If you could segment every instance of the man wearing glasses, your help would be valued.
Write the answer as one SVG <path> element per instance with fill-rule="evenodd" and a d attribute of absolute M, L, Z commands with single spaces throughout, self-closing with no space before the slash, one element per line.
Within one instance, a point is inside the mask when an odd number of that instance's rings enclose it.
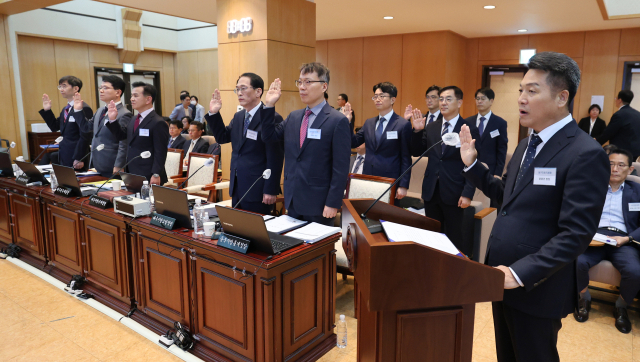
<path fill-rule="evenodd" d="M 425 101 L 429 111 L 428 113 L 424 115 L 425 119 L 427 120 L 427 124 L 437 121 L 442 119 L 442 114 L 440 113 L 439 94 L 441 88 L 436 85 L 433 85 L 427 89 L 425 96 Z M 404 119 L 411 120 L 414 111 L 413 107 L 410 103 L 405 110 Z"/>
<path fill-rule="evenodd" d="M 109 177 L 113 174 L 119 172 L 126 162 L 127 145 L 126 140 L 119 141 L 106 127 L 108 120 L 107 113 L 108 109 L 107 105 L 112 101 L 115 103 L 118 113 L 116 121 L 125 127 L 127 118 L 123 119 L 123 116 L 130 113 L 121 101 L 121 97 L 125 89 L 125 83 L 123 79 L 114 75 L 102 76 L 102 82 L 99 89 L 99 96 L 101 101 L 106 103 L 105 107 L 98 109 L 93 117 L 87 120 L 84 116 L 82 109 L 83 102 L 80 93 L 76 93 L 74 97 L 74 108 L 71 116 L 75 118 L 78 125 L 85 136 L 80 139 L 80 146 L 86 149 L 92 137 L 91 146 L 94 150 L 99 144 L 104 144 L 104 150 L 93 152 L 88 162 L 80 162 L 74 161 L 74 168 L 81 169 L 87 164 L 91 163 L 96 170 L 104 177 Z"/>
<path fill-rule="evenodd" d="M 74 95 L 82 89 L 82 81 L 78 78 L 74 76 L 64 76 L 59 81 L 58 89 L 62 97 L 68 101 L 57 119 L 52 111 L 52 102 L 50 98 L 47 94 L 42 94 L 43 108 L 39 113 L 52 132 L 60 132 L 63 139 L 59 145 L 58 156 L 58 164 L 66 166 L 73 167 L 75 162 L 80 160 L 88 152 L 87 143 L 82 145 L 79 141 L 82 135 L 75 118 L 71 115 L 74 107 Z M 88 104 L 82 102 L 82 110 L 87 120 L 93 116 L 93 112 Z"/>
<path fill-rule="evenodd" d="M 327 91 L 330 78 L 328 68 L 320 63 L 308 63 L 301 66 L 299 79 L 295 82 L 302 102 L 307 105 L 304 109 L 294 111 L 281 123 L 275 125 L 274 118 L 275 112 L 274 107 L 281 95 L 281 80 L 275 79 L 265 97 L 265 106 L 263 110 L 263 130 L 262 137 L 265 142 L 273 142 L 284 141 L 285 159 L 284 186 L 285 206 L 290 216 L 301 220 L 320 223 L 326 225 L 333 225 L 337 210 L 341 206 L 349 170 L 351 140 L 349 122 L 343 114 L 329 106 L 324 99 L 324 92 Z"/>
<path fill-rule="evenodd" d="M 464 243 L 462 222 L 465 208 L 470 207 L 471 200 L 475 192 L 475 188 L 471 182 L 465 179 L 462 173 L 465 166 L 460 155 L 460 146 L 448 146 L 443 143 L 436 145 L 445 133 L 458 133 L 464 123 L 470 127 L 473 139 L 479 139 L 478 130 L 473 122 L 469 122 L 460 117 L 459 110 L 462 105 L 463 91 L 455 86 L 449 86 L 441 89 L 439 93 L 440 110 L 443 118 L 430 123 L 425 128 L 426 118 L 421 113 L 419 109 L 414 109 L 412 118 L 413 132 L 411 139 L 411 156 L 419 156 L 432 146 L 427 155 L 429 159 L 422 184 L 422 196 L 425 206 L 425 216 L 438 220 L 442 223 L 443 231 L 459 250 L 467 255 L 471 255 L 473 248 L 472 243 Z"/>
<path fill-rule="evenodd" d="M 258 110 L 262 105 L 261 98 L 264 88 L 264 80 L 255 73 L 244 73 L 239 77 L 234 91 L 243 110 L 236 113 L 230 123 L 226 127 L 219 112 L 222 106 L 220 92 L 216 89 L 211 97 L 209 113 L 205 117 L 207 124 L 217 143 L 210 146 L 209 153 L 216 152 L 220 154 L 220 145 L 231 142 L 232 150 L 230 166 L 230 194 L 234 206 L 266 169 L 271 169 L 272 175 L 268 180 L 260 179 L 238 207 L 245 210 L 266 214 L 270 213 L 277 196 L 280 192 L 280 176 L 282 171 L 284 152 L 282 143 L 265 143 L 261 137 L 264 122 Z M 277 123 L 282 122 L 282 117 L 276 113 L 275 118 Z"/>

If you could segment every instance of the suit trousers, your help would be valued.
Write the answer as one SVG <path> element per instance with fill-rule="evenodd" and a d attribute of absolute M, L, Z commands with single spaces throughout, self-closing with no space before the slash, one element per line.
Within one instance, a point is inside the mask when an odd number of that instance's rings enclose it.
<path fill-rule="evenodd" d="M 437 220 L 441 222 L 445 234 L 460 251 L 467 256 L 471 256 L 473 249 L 473 240 L 468 240 L 464 237 L 465 233 L 465 229 L 463 226 L 465 210 L 455 205 L 449 205 L 444 203 L 440 196 L 439 181 L 436 184 L 432 198 L 428 201 L 424 200 L 425 216 Z"/>
<path fill-rule="evenodd" d="M 289 216 L 299 220 L 311 222 L 315 222 L 321 224 L 329 226 L 334 226 L 334 218 L 326 218 L 322 215 L 302 215 L 296 212 L 294 206 L 294 202 L 293 199 L 290 206 L 287 211 Z"/>
<path fill-rule="evenodd" d="M 237 208 L 248 211 L 262 214 L 266 215 L 271 213 L 273 209 L 274 205 L 269 205 L 262 203 L 262 198 L 258 201 L 249 199 L 250 196 L 247 196 Z M 232 205 L 235 206 L 244 194 L 239 194 L 238 189 L 237 177 L 233 177 L 234 186 L 233 189 L 232 201 Z"/>
<path fill-rule="evenodd" d="M 560 358 L 557 349 L 557 335 L 562 326 L 561 319 L 549 319 L 536 317 L 520 311 L 508 306 L 502 302 L 492 302 L 497 356 L 498 362 L 559 362 Z"/>

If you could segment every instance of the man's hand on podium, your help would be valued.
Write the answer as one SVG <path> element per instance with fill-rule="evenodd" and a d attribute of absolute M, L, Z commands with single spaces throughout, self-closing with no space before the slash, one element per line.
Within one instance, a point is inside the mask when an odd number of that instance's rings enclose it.
<path fill-rule="evenodd" d="M 501 270 L 505 275 L 505 280 L 504 289 L 513 289 L 521 286 L 519 284 L 508 267 L 501 265 L 494 268 Z"/>

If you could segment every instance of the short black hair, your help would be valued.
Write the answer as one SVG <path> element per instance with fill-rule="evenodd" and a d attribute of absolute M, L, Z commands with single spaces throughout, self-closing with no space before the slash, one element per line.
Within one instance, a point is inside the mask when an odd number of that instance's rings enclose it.
<path fill-rule="evenodd" d="M 617 146 L 613 145 L 614 144 L 610 144 L 608 145 L 603 147 L 603 150 L 609 155 L 612 151 L 617 149 Z"/>
<path fill-rule="evenodd" d="M 249 78 L 250 80 L 250 85 L 255 89 L 253 90 L 259 89 L 262 91 L 260 95 L 260 98 L 264 92 L 264 80 L 258 75 L 254 73 L 248 72 L 247 72 L 240 75 L 236 83 L 236 85 L 240 78 L 245 77 Z"/>
<path fill-rule="evenodd" d="M 181 94 L 180 96 L 180 100 L 181 102 L 185 100 L 186 98 L 190 98 L 190 96 L 187 92 L 187 94 Z"/>
<path fill-rule="evenodd" d="M 115 91 L 116 90 L 120 90 L 121 92 L 121 97 L 124 93 L 126 85 L 123 79 L 117 76 L 113 75 L 106 75 L 102 77 L 102 82 L 105 82 L 111 84 Z"/>
<path fill-rule="evenodd" d="M 193 118 L 192 118 L 189 116 L 183 116 L 180 120 L 181 123 L 185 118 L 187 119 L 187 123 L 189 124 L 193 122 L 194 121 Z"/>
<path fill-rule="evenodd" d="M 445 91 L 449 90 L 453 90 L 455 95 L 456 99 L 461 100 L 463 99 L 463 92 L 459 87 L 455 86 L 447 86 L 445 87 L 440 89 L 439 94 L 440 95 Z"/>
<path fill-rule="evenodd" d="M 167 124 L 167 125 L 171 125 L 169 124 L 173 121 L 168 117 L 162 117 Z"/>
<path fill-rule="evenodd" d="M 588 111 L 589 113 L 593 110 L 591 109 L 597 108 L 600 114 L 601 112 L 601 107 L 597 104 L 593 104 L 589 107 Z"/>
<path fill-rule="evenodd" d="M 305 63 L 300 67 L 300 71 L 302 74 L 306 74 L 315 72 L 318 76 L 319 80 L 321 80 L 328 84 L 330 80 L 330 74 L 329 70 L 326 66 L 321 63 L 317 62 L 313 62 L 311 63 Z"/>
<path fill-rule="evenodd" d="M 177 121 L 178 120 L 174 121 L 170 121 L 169 125 L 175 125 L 177 128 L 182 129 L 183 129 L 183 125 L 181 121 Z"/>
<path fill-rule="evenodd" d="M 65 76 L 59 79 L 59 85 L 63 83 L 63 82 L 67 82 L 71 87 L 78 87 L 78 91 L 79 93 L 82 88 L 82 84 L 83 85 L 82 81 L 78 78 L 74 76 L 68 75 L 70 76 Z"/>
<path fill-rule="evenodd" d="M 132 84 L 132 88 L 142 87 L 143 89 L 143 95 L 146 96 L 150 96 L 152 99 L 152 103 L 156 101 L 155 100 L 157 95 L 157 90 L 155 86 L 154 85 L 143 82 L 135 82 Z"/>
<path fill-rule="evenodd" d="M 327 92 L 325 90 L 324 95 L 324 99 L 327 100 L 328 100 L 329 96 Z"/>
<path fill-rule="evenodd" d="M 182 94 L 186 94 L 189 95 L 189 91 L 185 90 L 183 90 L 179 93 L 182 95 Z"/>
<path fill-rule="evenodd" d="M 198 121 L 192 121 L 191 123 L 190 121 L 190 126 L 193 125 L 197 126 L 197 127 L 199 131 L 203 131 L 204 130 L 204 126 L 203 123 L 202 123 Z"/>
<path fill-rule="evenodd" d="M 474 97 L 475 98 L 477 97 L 478 93 L 480 93 L 487 97 L 490 101 L 491 100 L 495 99 L 495 92 L 491 89 L 488 87 L 484 87 L 479 89 L 475 92 Z"/>
<path fill-rule="evenodd" d="M 374 94 L 379 88 L 383 93 L 388 93 L 391 97 L 397 97 L 397 88 L 392 83 L 388 82 L 382 82 L 373 86 L 373 90 Z"/>
<path fill-rule="evenodd" d="M 567 55 L 561 53 L 551 52 L 542 52 L 536 54 L 530 58 L 528 65 L 528 69 L 533 70 L 539 70 L 548 72 L 546 79 L 549 86 L 558 92 L 565 90 L 569 91 L 569 97 L 566 106 L 569 107 L 576 94 L 581 78 L 581 72 L 577 63 Z"/>
<path fill-rule="evenodd" d="M 631 103 L 634 97 L 634 95 L 632 91 L 630 90 L 621 90 L 618 94 L 617 98 L 621 100 L 623 104 L 627 105 Z"/>
<path fill-rule="evenodd" d="M 436 85 L 432 85 L 426 90 L 425 97 L 427 97 L 428 93 L 429 93 L 435 90 L 436 91 L 437 91 L 439 95 L 440 93 L 441 88 L 440 87 Z"/>
<path fill-rule="evenodd" d="M 631 152 L 627 150 L 619 148 L 616 147 L 609 152 L 609 155 L 616 154 L 620 154 L 626 156 L 628 159 L 628 166 L 632 166 L 633 160 L 633 156 Z"/>
<path fill-rule="evenodd" d="M 346 94 L 342 93 L 338 95 L 340 96 L 338 97 L 342 97 L 342 99 L 346 102 L 348 102 L 348 96 Z"/>
<path fill-rule="evenodd" d="M 193 95 L 191 95 L 190 98 L 193 99 L 195 99 L 198 103 L 199 101 L 199 100 L 197 96 Z"/>

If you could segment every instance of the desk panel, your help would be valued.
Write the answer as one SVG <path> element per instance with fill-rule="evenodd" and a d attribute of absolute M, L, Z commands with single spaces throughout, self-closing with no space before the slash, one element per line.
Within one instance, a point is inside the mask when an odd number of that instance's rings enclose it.
<path fill-rule="evenodd" d="M 0 243 L 9 244 L 13 242 L 12 226 L 13 226 L 10 209 L 9 202 L 9 196 L 7 191 L 0 189 Z"/>

